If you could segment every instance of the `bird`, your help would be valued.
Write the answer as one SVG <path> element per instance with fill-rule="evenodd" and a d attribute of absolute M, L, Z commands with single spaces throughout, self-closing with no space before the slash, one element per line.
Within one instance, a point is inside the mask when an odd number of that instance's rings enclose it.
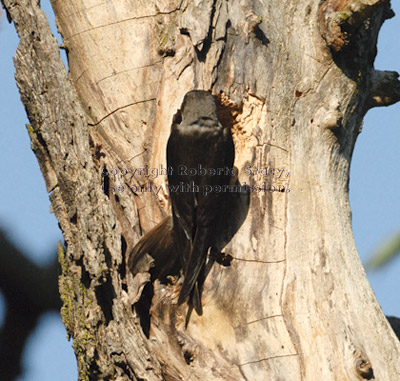
<path fill-rule="evenodd" d="M 210 92 L 195 89 L 186 94 L 179 110 L 175 115 L 167 145 L 167 155 L 168 177 L 172 214 L 166 217 L 140 239 L 129 253 L 128 266 L 133 276 L 143 272 L 149 272 L 151 276 L 149 281 L 153 283 L 156 279 L 165 284 L 171 281 L 171 276 L 178 276 L 181 272 L 184 278 L 178 299 L 178 305 L 188 301 L 189 308 L 186 317 L 186 328 L 193 309 L 202 316 L 201 295 L 203 284 L 215 261 L 224 266 L 229 266 L 232 256 L 220 252 L 230 241 L 245 220 L 248 211 L 250 199 L 248 189 L 240 184 L 237 177 L 238 171 L 233 168 L 235 149 L 229 126 L 222 126 L 218 119 L 216 103 Z M 143 321 L 147 321 L 146 325 L 148 333 L 150 321 L 151 292 L 147 295 L 144 291 L 136 305 L 136 309 Z M 219 188 L 227 185 L 230 188 L 218 193 Z"/>
<path fill-rule="evenodd" d="M 202 90 L 191 90 L 184 97 L 180 111 L 181 115 L 181 122 L 173 124 L 167 145 L 168 187 L 169 185 L 172 214 L 172 228 L 184 279 L 178 299 L 179 305 L 187 301 L 190 307 L 195 309 L 198 315 L 202 315 L 201 293 L 206 274 L 206 265 L 207 256 L 215 247 L 222 224 L 230 222 L 220 220 L 227 211 L 224 199 L 227 193 L 222 190 L 230 185 L 235 154 L 235 150 L 231 131 L 228 125 L 224 127 L 218 120 L 217 107 L 214 97 L 210 92 Z"/>

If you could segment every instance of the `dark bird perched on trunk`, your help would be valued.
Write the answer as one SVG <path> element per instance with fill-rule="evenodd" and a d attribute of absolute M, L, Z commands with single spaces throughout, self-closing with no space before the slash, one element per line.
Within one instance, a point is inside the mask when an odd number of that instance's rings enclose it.
<path fill-rule="evenodd" d="M 166 284 L 167 275 L 176 275 L 182 269 L 184 279 L 179 298 L 180 304 L 188 299 L 189 309 L 186 321 L 187 325 L 193 307 L 200 314 L 202 314 L 201 293 L 204 281 L 215 260 L 226 267 L 230 261 L 230 256 L 224 256 L 219 252 L 232 238 L 243 222 L 247 214 L 249 203 L 249 194 L 246 187 L 242 188 L 233 170 L 234 148 L 230 128 L 220 124 L 217 117 L 217 111 L 214 99 L 210 93 L 196 90 L 187 93 L 181 107 L 181 123 L 173 125 L 167 148 L 167 162 L 169 169 L 169 184 L 172 207 L 172 217 L 166 218 L 142 237 L 130 253 L 128 265 L 133 275 L 142 272 L 150 272 L 152 281 L 157 279 Z M 209 253 L 209 261 L 205 263 Z"/>
<path fill-rule="evenodd" d="M 221 215 L 225 213 L 223 200 L 226 194 L 222 186 L 229 186 L 234 160 L 234 145 L 230 129 L 221 125 L 218 120 L 216 103 L 213 97 L 208 91 L 195 90 L 187 93 L 184 98 L 181 109 L 182 123 L 173 125 L 167 147 L 167 166 L 173 170 L 169 172 L 168 178 L 173 218 L 173 229 L 178 247 L 184 276 L 184 280 L 178 301 L 180 305 L 189 298 L 189 306 L 193 306 L 198 314 L 202 315 L 201 290 L 205 274 L 205 264 L 208 252 L 211 247 L 215 246 L 218 222 Z"/>

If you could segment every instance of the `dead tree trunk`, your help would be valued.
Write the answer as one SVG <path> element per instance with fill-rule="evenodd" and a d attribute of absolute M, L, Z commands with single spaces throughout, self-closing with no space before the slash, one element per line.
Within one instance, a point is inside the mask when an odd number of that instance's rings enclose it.
<path fill-rule="evenodd" d="M 378 32 L 384 20 L 393 16 L 388 0 L 330 0 L 320 1 L 244 0 L 52 1 L 68 55 L 70 72 L 67 76 L 43 12 L 34 0 L 2 0 L 22 40 L 15 59 L 16 79 L 32 126 L 28 126 L 33 148 L 45 178 L 50 198 L 65 238 L 65 251 L 60 245 L 62 316 L 74 346 L 81 379 L 190 380 L 356 380 L 364 379 L 399 380 L 400 368 L 400 345 L 378 305 L 368 283 L 354 245 L 348 199 L 349 165 L 362 120 L 368 108 L 392 104 L 400 99 L 400 88 L 397 73 L 376 71 L 373 67 Z M 225 116 L 222 121 L 232 124 L 240 182 L 252 185 L 248 218 L 225 250 L 233 256 L 230 267 L 215 265 L 207 279 L 203 296 L 204 316 L 192 316 L 188 329 L 184 330 L 185 305 L 177 307 L 176 301 L 180 285 L 154 285 L 149 339 L 144 335 L 140 321 L 132 305 L 142 290 L 126 269 L 127 254 L 140 237 L 169 213 L 167 192 L 163 189 L 156 193 L 152 187 L 165 185 L 165 176 L 133 170 L 165 167 L 165 149 L 171 123 L 185 93 L 193 89 L 210 89 L 216 95 Z"/>

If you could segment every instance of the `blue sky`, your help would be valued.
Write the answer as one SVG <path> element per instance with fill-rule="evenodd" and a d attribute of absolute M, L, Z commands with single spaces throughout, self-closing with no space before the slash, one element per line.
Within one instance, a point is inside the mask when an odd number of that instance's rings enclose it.
<path fill-rule="evenodd" d="M 44 182 L 35 157 L 30 148 L 29 137 L 25 127 L 28 122 L 15 84 L 12 58 L 15 54 L 18 41 L 14 26 L 8 24 L 3 14 L 0 23 L 0 112 L 2 116 L 0 127 L 0 169 L 2 176 L 0 191 L 0 226 L 14 243 L 31 256 L 37 263 L 47 263 L 53 259 L 57 241 L 62 238 L 54 215 L 49 213 L 50 205 Z M 399 126 L 400 104 L 389 107 L 370 110 L 365 118 L 363 130 L 358 139 L 352 161 L 350 185 L 350 200 L 352 209 L 354 238 L 361 258 L 365 263 L 369 255 L 381 242 L 400 229 L 400 200 L 399 196 L 400 182 L 400 130 Z M 25 353 L 25 373 L 18 381 L 68 381 L 77 379 L 76 363 L 70 343 L 66 339 L 66 331 L 57 313 L 43 316 L 38 327 L 29 340 Z M 371 284 L 385 314 L 400 316 L 400 301 L 398 297 L 400 266 L 400 257 L 389 266 L 368 275 Z M 400 3 L 393 3 L 392 7 L 399 16 L 384 23 L 380 36 L 378 47 L 379 51 L 375 65 L 377 69 L 400 71 L 399 31 L 400 27 Z M 53 33 L 56 33 L 54 18 L 48 0 L 44 0 L 42 5 L 50 17 Z M 2 298 L 0 293 L 0 323 L 2 319 Z"/>

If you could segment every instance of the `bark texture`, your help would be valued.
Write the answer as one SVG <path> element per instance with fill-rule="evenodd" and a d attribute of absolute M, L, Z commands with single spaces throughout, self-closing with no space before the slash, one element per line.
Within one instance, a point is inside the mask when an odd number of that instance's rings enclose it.
<path fill-rule="evenodd" d="M 3 0 L 22 40 L 15 59 L 16 79 L 32 126 L 28 128 L 67 247 L 58 249 L 61 264 L 60 291 L 63 301 L 62 318 L 73 341 L 81 379 L 140 380 L 360 380 L 365 379 L 398 380 L 400 372 L 400 345 L 372 293 L 354 245 L 348 199 L 349 168 L 352 152 L 363 118 L 369 108 L 391 104 L 400 100 L 398 73 L 377 71 L 373 69 L 378 31 L 385 19 L 392 16 L 389 1 L 349 0 L 302 1 L 280 0 L 180 0 L 148 1 L 52 0 L 69 61 L 69 76 L 65 72 L 55 40 L 36 1 L 28 0 Z M 164 175 L 138 170 L 165 167 L 165 148 L 172 120 L 187 90 L 211 89 L 219 100 L 222 123 L 230 123 L 236 147 L 235 165 L 239 170 L 239 181 L 252 186 L 248 217 L 226 249 L 233 257 L 230 266 L 215 265 L 205 284 L 202 317 L 193 315 L 187 330 L 184 326 L 186 306 L 176 307 L 180 284 L 175 278 L 171 285 L 154 284 L 149 338 L 144 333 L 134 306 L 150 277 L 146 271 L 133 278 L 126 270 L 127 255 L 140 236 L 167 215 L 169 204 Z"/>

